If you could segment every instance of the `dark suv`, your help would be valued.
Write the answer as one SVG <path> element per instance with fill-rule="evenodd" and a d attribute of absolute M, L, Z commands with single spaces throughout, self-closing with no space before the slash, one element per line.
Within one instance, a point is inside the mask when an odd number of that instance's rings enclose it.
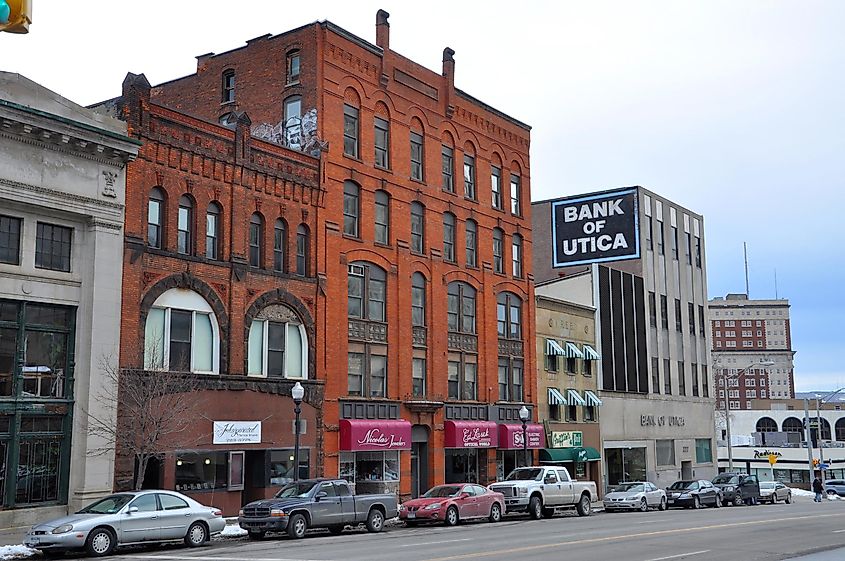
<path fill-rule="evenodd" d="M 758 504 L 760 500 L 760 488 L 757 476 L 740 473 L 728 473 L 718 474 L 712 481 L 715 486 L 721 489 L 724 505 L 732 503 L 736 506 L 743 504 Z"/>

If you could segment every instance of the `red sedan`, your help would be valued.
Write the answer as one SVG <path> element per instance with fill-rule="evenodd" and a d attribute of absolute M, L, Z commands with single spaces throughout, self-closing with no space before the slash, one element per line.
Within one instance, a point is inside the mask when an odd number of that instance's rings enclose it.
<path fill-rule="evenodd" d="M 486 518 L 491 522 L 499 522 L 504 512 L 504 498 L 502 493 L 492 491 L 482 486 L 475 484 L 448 484 L 434 487 L 417 499 L 413 499 L 399 505 L 399 517 L 408 525 L 413 525 L 419 522 L 436 521 L 443 521 L 446 525 L 453 526 L 464 520 Z"/>

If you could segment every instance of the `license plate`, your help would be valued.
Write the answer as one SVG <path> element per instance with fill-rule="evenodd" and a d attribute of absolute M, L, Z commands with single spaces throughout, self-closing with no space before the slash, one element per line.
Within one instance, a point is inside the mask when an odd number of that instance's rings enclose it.
<path fill-rule="evenodd" d="M 407 518 L 409 519 L 413 519 L 416 518 L 416 513 L 414 512 L 408 512 L 407 514 Z"/>

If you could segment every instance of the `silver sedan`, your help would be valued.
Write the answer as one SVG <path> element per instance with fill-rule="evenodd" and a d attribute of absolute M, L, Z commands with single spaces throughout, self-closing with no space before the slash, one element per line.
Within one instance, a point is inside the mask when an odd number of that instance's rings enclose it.
<path fill-rule="evenodd" d="M 603 503 L 606 512 L 611 512 L 617 510 L 639 510 L 644 512 L 651 508 L 656 508 L 662 511 L 667 508 L 667 499 L 665 491 L 648 482 L 629 482 L 619 484 L 610 490 L 605 496 Z"/>
<path fill-rule="evenodd" d="M 96 556 L 109 555 L 119 545 L 181 541 L 192 547 L 202 546 L 212 535 L 222 532 L 226 523 L 219 509 L 205 506 L 190 498 L 174 491 L 149 490 L 114 494 L 94 502 L 76 513 L 33 526 L 25 536 L 24 543 L 27 547 L 38 549 L 45 553 L 69 550 L 86 550 L 89 555 Z"/>
<path fill-rule="evenodd" d="M 779 482 L 769 481 L 759 482 L 760 488 L 760 498 L 761 502 L 770 502 L 773 504 L 781 500 L 788 504 L 792 501 L 791 489 Z"/>

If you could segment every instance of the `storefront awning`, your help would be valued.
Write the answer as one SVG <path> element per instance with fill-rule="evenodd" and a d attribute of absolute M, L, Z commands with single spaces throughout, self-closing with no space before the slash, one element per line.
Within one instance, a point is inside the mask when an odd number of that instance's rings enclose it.
<path fill-rule="evenodd" d="M 539 455 L 540 462 L 551 463 L 596 461 L 601 459 L 600 453 L 594 447 L 575 447 L 571 448 L 547 448 L 540 450 Z"/>
<path fill-rule="evenodd" d="M 496 423 L 489 421 L 450 421 L 448 420 L 444 422 L 445 435 L 445 448 L 494 448 L 498 446 L 498 432 Z"/>
<path fill-rule="evenodd" d="M 498 444 L 499 449 L 523 449 L 523 433 L 521 424 L 499 424 L 498 429 Z M 526 448 L 533 449 L 542 449 L 543 445 L 545 432 L 542 424 L 531 423 L 526 425 L 526 435 L 527 444 Z"/>
<path fill-rule="evenodd" d="M 588 406 L 601 406 L 603 401 L 593 392 L 588 390 L 585 392 L 586 402 Z"/>
<path fill-rule="evenodd" d="M 551 339 L 546 339 L 546 354 L 549 356 L 564 356 L 567 354 L 564 350 L 556 341 Z"/>
<path fill-rule="evenodd" d="M 340 451 L 372 451 L 411 450 L 411 423 L 405 420 L 357 420 L 341 419 L 339 423 L 340 433 Z"/>
<path fill-rule="evenodd" d="M 570 342 L 566 342 L 565 347 L 565 356 L 568 358 L 579 358 L 583 359 L 584 355 L 579 348 L 575 344 Z"/>
<path fill-rule="evenodd" d="M 557 388 L 549 387 L 548 390 L 548 403 L 551 405 L 566 405 L 566 399 L 560 392 Z"/>
<path fill-rule="evenodd" d="M 585 359 L 590 360 L 600 360 L 600 355 L 594 348 L 589 345 L 583 345 Z"/>
<path fill-rule="evenodd" d="M 577 390 L 571 389 L 566 390 L 566 404 L 572 406 L 584 406 L 588 404 L 580 395 Z"/>

